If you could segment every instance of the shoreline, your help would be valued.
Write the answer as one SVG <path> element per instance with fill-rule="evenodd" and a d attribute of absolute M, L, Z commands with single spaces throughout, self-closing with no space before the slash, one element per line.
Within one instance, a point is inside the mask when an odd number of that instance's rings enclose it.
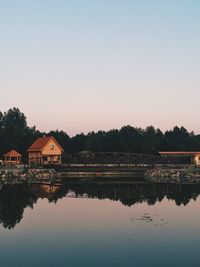
<path fill-rule="evenodd" d="M 21 167 L 5 168 L 0 168 L 0 184 L 33 183 L 49 183 L 49 184 L 57 182 L 62 183 L 69 181 L 73 179 L 85 181 L 90 180 L 100 180 L 98 181 L 108 180 L 112 181 L 120 179 L 126 181 L 144 180 L 148 182 L 154 183 L 173 184 L 200 184 L 200 167 L 194 166 L 183 166 L 178 168 L 174 167 L 164 167 L 158 166 L 154 168 L 124 168 L 95 169 L 93 168 L 66 168 L 61 171 L 50 168 L 29 168 L 22 166 Z"/>
<path fill-rule="evenodd" d="M 191 167 L 177 168 L 155 168 L 146 172 L 144 176 L 147 181 L 155 183 L 168 183 L 175 184 L 173 183 L 180 184 L 200 184 L 200 167 L 194 166 L 189 166 Z"/>

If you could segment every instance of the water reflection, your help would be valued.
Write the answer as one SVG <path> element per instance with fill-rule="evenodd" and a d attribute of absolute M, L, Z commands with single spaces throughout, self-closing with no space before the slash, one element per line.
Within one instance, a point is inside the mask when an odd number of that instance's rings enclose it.
<path fill-rule="evenodd" d="M 200 192 L 200 185 L 189 185 L 167 184 L 156 184 L 144 182 L 138 181 L 140 182 L 112 182 L 114 183 L 108 182 L 101 183 L 93 182 L 82 182 L 78 183 L 76 182 L 63 185 L 41 185 L 37 184 L 30 187 L 32 192 L 38 197 L 44 198 L 48 198 L 49 202 L 55 202 L 59 199 L 64 197 L 73 198 L 89 198 L 108 199 L 114 201 L 120 201 L 123 205 L 127 206 L 131 206 L 135 204 L 145 202 L 153 206 L 156 202 L 160 202 L 166 197 L 170 199 L 175 201 L 176 205 L 180 206 L 181 204 L 186 205 L 192 200 L 196 200 Z"/>
<path fill-rule="evenodd" d="M 154 184 L 141 181 L 137 182 L 124 182 L 120 181 L 110 182 L 80 182 L 74 181 L 76 182 L 70 182 L 63 185 L 59 184 L 51 185 L 45 184 L 19 185 L 5 185 L 0 192 L 0 222 L 4 228 L 11 229 L 22 220 L 24 211 L 27 206 L 33 208 L 38 199 L 46 198 L 50 202 L 56 203 L 59 199 L 66 198 L 87 198 L 108 199 L 114 201 L 119 201 L 126 206 L 131 206 L 136 204 L 145 202 L 149 205 L 153 205 L 157 202 L 161 202 L 165 197 L 169 200 L 174 200 L 177 206 L 186 205 L 192 200 L 196 200 L 200 193 L 200 185 L 188 185 L 166 184 Z M 139 218 L 132 218 L 131 220 L 146 221 L 147 223 L 152 222 L 152 218 L 148 214 L 144 214 Z"/>
<path fill-rule="evenodd" d="M 24 210 L 27 206 L 33 208 L 33 204 L 37 202 L 37 198 L 32 192 L 30 188 L 26 185 L 6 185 L 1 189 L 0 194 L 0 222 L 3 226 L 5 228 L 11 229 L 15 227 L 16 224 L 20 222 L 23 217 Z"/>
<path fill-rule="evenodd" d="M 163 225 L 169 224 L 169 221 L 163 218 L 160 218 L 159 214 L 152 214 L 148 213 L 144 213 L 142 214 L 138 217 L 132 217 L 131 220 L 133 222 L 144 222 L 150 224 L 148 223 L 152 223 L 155 227 L 165 226 Z"/>

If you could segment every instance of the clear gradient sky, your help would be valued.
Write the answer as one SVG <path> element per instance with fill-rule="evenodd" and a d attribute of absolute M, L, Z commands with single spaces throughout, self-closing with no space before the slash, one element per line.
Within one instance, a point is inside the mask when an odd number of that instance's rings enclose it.
<path fill-rule="evenodd" d="M 87 0 L 0 0 L 0 88 L 1 92 L 0 103 L 0 110 L 5 111 L 11 107 L 17 106 L 27 116 L 29 125 L 36 125 L 39 130 L 62 129 L 71 135 L 82 132 L 87 132 L 93 130 L 116 128 L 129 124 L 139 127 L 145 127 L 151 124 L 164 130 L 171 128 L 175 125 L 182 126 L 200 133 L 199 114 L 200 92 L 200 1 L 192 0 Z"/>

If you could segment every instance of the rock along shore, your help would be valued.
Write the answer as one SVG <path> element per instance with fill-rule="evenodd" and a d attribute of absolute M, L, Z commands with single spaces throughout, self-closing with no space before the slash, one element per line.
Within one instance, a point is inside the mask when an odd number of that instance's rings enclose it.
<path fill-rule="evenodd" d="M 75 179 L 73 178 L 82 179 L 111 178 L 137 179 L 141 179 L 143 177 L 146 170 L 143 169 L 139 170 L 138 169 L 134 170 L 123 170 L 119 171 L 115 170 L 106 170 L 82 169 L 72 169 L 74 170 L 69 169 L 59 170 L 51 169 L 35 168 L 31 168 L 27 166 L 21 165 L 22 166 L 8 167 L 4 167 L 0 168 L 0 186 L 4 184 L 28 183 L 47 183 L 62 182 L 68 179 Z"/>
<path fill-rule="evenodd" d="M 200 184 L 200 167 L 192 166 L 189 167 L 181 169 L 171 168 L 157 168 L 150 170 L 145 173 L 145 179 L 148 181 L 156 183 L 171 183 L 190 184 Z"/>
<path fill-rule="evenodd" d="M 15 183 L 30 182 L 30 183 L 34 182 L 45 181 L 53 182 L 58 175 L 54 169 L 49 169 L 29 168 L 23 168 L 17 167 L 19 168 L 1 168 L 0 171 L 0 184 L 11 183 Z"/>

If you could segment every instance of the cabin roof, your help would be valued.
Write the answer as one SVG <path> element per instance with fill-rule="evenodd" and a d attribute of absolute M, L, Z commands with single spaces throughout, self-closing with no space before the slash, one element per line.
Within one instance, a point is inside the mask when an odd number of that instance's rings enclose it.
<path fill-rule="evenodd" d="M 53 136 L 49 136 L 47 137 L 40 137 L 29 147 L 27 151 L 29 152 L 40 151 L 43 149 L 50 140 L 53 140 L 62 151 L 63 151 L 62 147 L 59 144 L 55 139 Z"/>
<path fill-rule="evenodd" d="M 4 157 L 22 157 L 22 155 L 15 150 L 12 150 L 10 151 L 5 154 L 4 153 Z"/>

